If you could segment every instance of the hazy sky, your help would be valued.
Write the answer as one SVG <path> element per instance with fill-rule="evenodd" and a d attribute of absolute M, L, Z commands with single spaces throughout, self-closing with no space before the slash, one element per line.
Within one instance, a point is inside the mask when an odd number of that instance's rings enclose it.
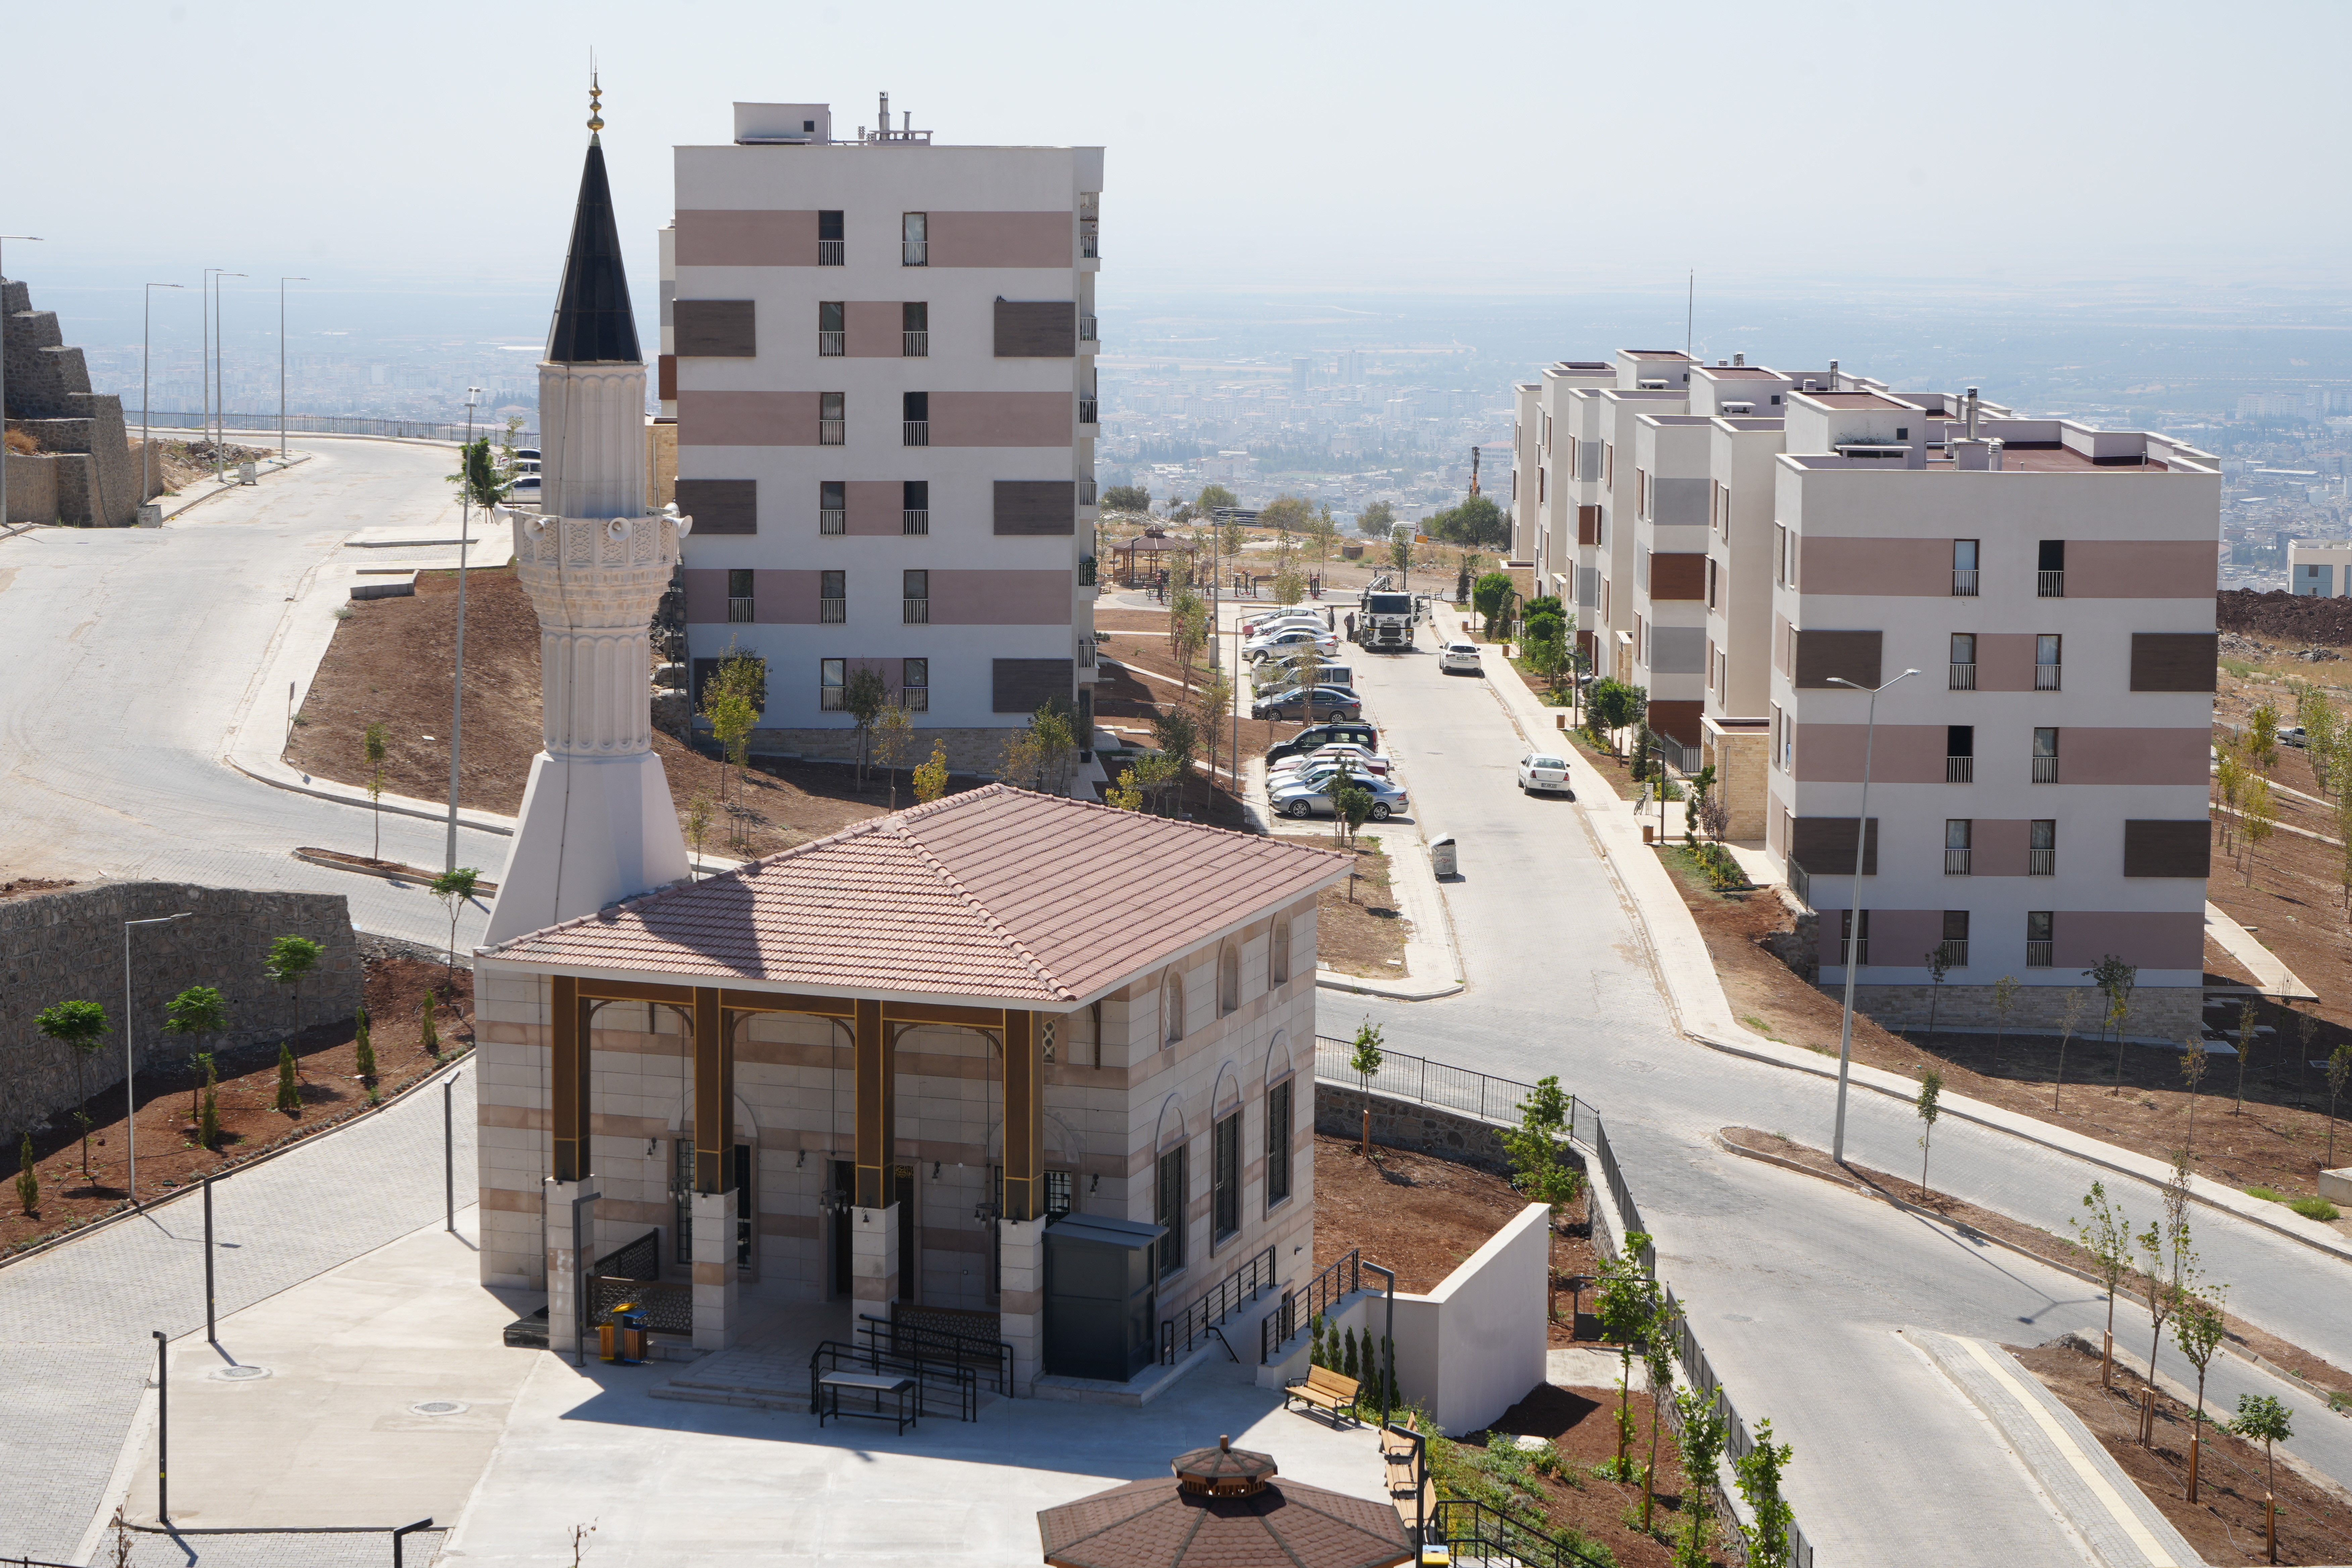
<path fill-rule="evenodd" d="M 2336 142 L 2352 7 L 2332 4 L 1308 4 L 733 3 L 384 5 L 89 0 L 10 12 L 8 90 L 0 97 L 0 230 L 49 237 L 7 251 L 8 272 L 56 289 L 110 288 L 135 327 L 136 284 L 221 265 L 253 274 L 250 290 L 303 272 L 320 293 L 413 292 L 421 326 L 442 312 L 471 332 L 532 300 L 525 331 L 541 331 L 576 185 L 589 48 L 600 51 L 615 192 L 641 303 L 652 286 L 652 234 L 669 212 L 671 144 L 728 139 L 732 99 L 830 100 L 840 130 L 873 121 L 878 89 L 946 142 L 1105 144 L 1105 309 L 1122 288 L 1574 292 L 1597 286 L 1673 286 L 1695 265 L 1706 289 L 1910 279 L 1938 287 L 2161 279 L 2159 291 L 2273 282 L 2337 293 L 2348 216 Z"/>

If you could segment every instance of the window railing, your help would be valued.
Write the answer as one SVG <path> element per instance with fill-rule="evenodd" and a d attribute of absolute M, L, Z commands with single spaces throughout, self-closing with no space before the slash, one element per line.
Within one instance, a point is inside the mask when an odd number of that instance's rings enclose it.
<path fill-rule="evenodd" d="M 2053 968 L 2054 942 L 2034 942 L 2029 941 L 2027 944 L 2026 966 L 2030 968 Z"/>
<path fill-rule="evenodd" d="M 838 267 L 845 265 L 845 241 L 820 239 L 818 243 L 818 266 Z"/>
<path fill-rule="evenodd" d="M 929 436 L 930 428 L 929 420 L 918 421 L 902 421 L 902 444 L 907 447 L 928 447 L 930 443 Z"/>
<path fill-rule="evenodd" d="M 821 624 L 845 624 L 845 599 L 827 598 L 820 601 L 821 613 L 820 617 Z"/>
<path fill-rule="evenodd" d="M 1979 596 L 1979 572 L 1975 569 L 1956 569 L 1952 571 L 1951 596 Z"/>
<path fill-rule="evenodd" d="M 2028 876 L 2055 876 L 2055 848 L 2029 848 Z"/>
<path fill-rule="evenodd" d="M 1977 666 L 1973 663 L 1954 663 L 1948 666 L 1948 689 L 1955 690 L 1974 690 L 1978 689 Z"/>
<path fill-rule="evenodd" d="M 909 331 L 902 332 L 902 357 L 929 357 L 929 331 Z"/>
<path fill-rule="evenodd" d="M 928 625 L 930 619 L 930 602 L 928 598 L 902 600 L 902 624 L 912 625 Z"/>
<path fill-rule="evenodd" d="M 1950 784 L 1972 784 L 1974 756 L 1957 756 L 1948 755 L 1946 783 Z"/>
<path fill-rule="evenodd" d="M 754 600 L 751 597 L 730 597 L 727 601 L 728 609 L 727 621 L 733 624 L 746 624 L 754 622 Z"/>
<path fill-rule="evenodd" d="M 902 240 L 902 264 L 910 267 L 928 266 L 928 240 Z"/>
<path fill-rule="evenodd" d="M 1091 507 L 1098 504 L 1097 480 L 1090 479 L 1077 481 L 1077 505 L 1084 507 Z"/>
<path fill-rule="evenodd" d="M 1097 561 L 1093 554 L 1080 557 L 1078 564 L 1077 585 L 1083 587 L 1097 586 Z"/>
<path fill-rule="evenodd" d="M 923 687 L 906 688 L 901 691 L 899 706 L 910 712 L 925 712 L 929 711 L 928 689 Z"/>
<path fill-rule="evenodd" d="M 840 446 L 845 444 L 845 420 L 820 419 L 819 446 Z"/>
<path fill-rule="evenodd" d="M 1097 318 L 1093 315 L 1081 315 L 1078 319 L 1078 341 L 1091 342 L 1097 342 Z"/>
<path fill-rule="evenodd" d="M 2037 664 L 2035 668 L 2035 689 L 2039 691 L 2053 691 L 2061 689 L 2061 679 L 2062 666 L 2053 664 Z"/>
<path fill-rule="evenodd" d="M 820 510 L 820 532 L 824 535 L 841 535 L 845 533 L 845 509 L 826 508 Z"/>
<path fill-rule="evenodd" d="M 1099 259 L 1098 220 L 1082 219 L 1080 223 L 1079 244 L 1079 254 L 1082 258 Z"/>
<path fill-rule="evenodd" d="M 1969 942 L 1967 939 L 1943 941 L 1939 946 L 1944 963 L 1948 968 L 1966 968 L 1969 963 Z"/>
<path fill-rule="evenodd" d="M 1944 852 L 1944 874 L 1948 876 L 1971 876 L 1972 849 L 1968 848 L 1948 848 Z"/>
<path fill-rule="evenodd" d="M 902 510 L 902 535 L 928 535 L 930 531 L 929 509 Z"/>
<path fill-rule="evenodd" d="M 838 357 L 845 355 L 845 332 L 819 331 L 818 335 L 818 355 L 827 357 Z"/>
<path fill-rule="evenodd" d="M 2037 571 L 2037 597 L 2054 598 L 2065 596 L 2064 588 L 2064 571 Z"/>
<path fill-rule="evenodd" d="M 1853 963 L 1856 968 L 1870 966 L 1870 939 L 1865 935 L 1859 938 L 1854 944 Z M 1836 943 L 1832 963 L 1840 967 L 1844 964 L 1846 957 L 1844 936 L 1841 935 Z"/>
<path fill-rule="evenodd" d="M 2038 784 L 2053 784 L 2059 781 L 2059 759 L 2054 756 L 2036 756 L 2032 759 L 2032 782 Z"/>
<path fill-rule="evenodd" d="M 1098 401 L 1091 396 L 1078 399 L 1077 409 L 1077 422 L 1082 425 L 1094 425 L 1098 423 Z"/>
<path fill-rule="evenodd" d="M 821 688 L 821 711 L 845 711 L 845 688 L 827 685 Z"/>

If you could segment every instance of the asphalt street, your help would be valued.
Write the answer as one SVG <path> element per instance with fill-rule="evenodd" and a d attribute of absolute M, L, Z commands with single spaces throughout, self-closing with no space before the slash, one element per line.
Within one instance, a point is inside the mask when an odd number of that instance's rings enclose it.
<path fill-rule="evenodd" d="M 1321 1032 L 1343 1036 L 1370 1016 L 1392 1047 L 1527 1081 L 1549 1073 L 1599 1108 L 1672 1284 L 1738 1408 L 1795 1445 L 1790 1492 L 1826 1564 L 1871 1561 L 2053 1561 L 2063 1542 L 2040 1510 L 2020 1507 L 2022 1472 L 1938 1374 L 1895 1333 L 1906 1325 L 2031 1346 L 2074 1329 L 2097 1339 L 2105 1300 L 2084 1281 L 1803 1176 L 1728 1154 L 1709 1141 L 1717 1128 L 1743 1123 L 1826 1144 L 1834 1090 L 1825 1080 L 1712 1049 L 1681 1037 L 1671 1026 L 1638 926 L 1581 822 L 1582 805 L 1518 794 L 1513 768 L 1528 747 L 1486 679 L 1440 674 L 1427 627 L 1415 653 L 1356 658 L 1367 706 L 1412 793 L 1418 822 L 1388 830 L 1457 837 L 1463 877 L 1444 889 L 1469 984 L 1459 996 L 1417 1004 L 1326 995 Z M 2352 1365 L 2346 1266 L 2285 1237 L 2200 1207 L 2193 1221 L 2207 1278 L 2228 1283 L 2232 1309 L 2342 1365 Z M 1936 1186 L 2063 1235 L 2092 1180 L 2104 1178 L 2138 1224 L 2157 1216 L 2155 1189 L 1996 1131 L 1947 1119 L 1934 1139 Z M 2294 1450 L 2339 1479 L 2352 1480 L 2352 1425 L 2249 1364 L 2224 1356 L 2213 1363 L 2210 1397 L 2227 1410 L 2241 1392 L 2269 1392 L 2299 1407 Z M 1858 1091 L 1851 1102 L 1848 1145 L 1856 1160 L 1899 1172 L 1916 1163 L 1918 1126 L 1908 1104 Z M 2146 1357 L 2147 1317 L 2126 1301 L 2116 1310 L 2118 1344 Z M 2168 1348 L 2160 1366 L 2189 1383 L 2194 1372 Z"/>
<path fill-rule="evenodd" d="M 258 689 L 271 652 L 292 628 L 288 617 L 330 616 L 340 593 L 294 603 L 320 573 L 337 573 L 336 551 L 357 530 L 376 526 L 454 527 L 453 448 L 311 437 L 299 443 L 313 458 L 250 489 L 207 500 L 157 530 L 39 529 L 0 541 L 0 625 L 13 665 L 0 689 L 0 876 L 165 880 L 344 893 L 358 928 L 439 945 L 450 932 L 441 908 L 423 890 L 295 861 L 289 852 L 304 844 L 367 854 L 372 844 L 369 811 L 281 791 L 236 773 L 221 761 L 236 724 L 284 724 L 286 691 Z M 383 825 L 384 856 L 435 868 L 443 864 L 446 830 L 432 822 L 386 814 Z M 494 879 L 503 871 L 509 839 L 460 828 L 458 859 Z M 478 936 L 487 910 L 477 908 L 459 923 L 460 943 Z"/>

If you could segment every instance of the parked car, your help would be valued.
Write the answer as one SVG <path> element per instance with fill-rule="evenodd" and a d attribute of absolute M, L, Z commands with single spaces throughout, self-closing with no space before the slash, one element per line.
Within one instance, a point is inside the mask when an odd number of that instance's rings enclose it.
<path fill-rule="evenodd" d="M 1297 754 L 1269 765 L 1267 777 L 1309 772 L 1321 767 L 1337 765 L 1343 760 L 1358 771 L 1385 777 L 1391 773 L 1392 760 L 1364 746 L 1350 744 L 1334 744 L 1310 752 Z"/>
<path fill-rule="evenodd" d="M 2308 735 L 2305 727 L 2299 725 L 2279 730 L 2276 737 L 2279 744 L 2296 749 L 2308 749 Z"/>
<path fill-rule="evenodd" d="M 1378 751 L 1379 738 L 1376 727 L 1360 721 L 1318 723 L 1269 748 L 1265 760 L 1271 766 L 1292 756 L 1307 753 L 1332 745 L 1348 744 Z"/>
<path fill-rule="evenodd" d="M 1267 660 L 1252 673 L 1253 695 L 1269 694 L 1302 683 L 1303 670 L 1287 661 Z M 1320 663 L 1314 671 L 1313 681 L 1317 684 L 1354 689 L 1353 668 L 1344 664 Z"/>
<path fill-rule="evenodd" d="M 535 464 L 541 460 L 541 452 L 535 448 L 517 448 L 514 455 L 519 459 L 527 460 Z"/>
<path fill-rule="evenodd" d="M 1462 671 L 1483 675 L 1483 667 L 1478 647 L 1474 643 L 1457 638 L 1444 645 L 1440 653 L 1440 668 L 1447 674 Z"/>
<path fill-rule="evenodd" d="M 538 500 L 541 492 L 541 476 L 536 473 L 516 475 L 509 488 L 509 499 L 530 500 Z"/>
<path fill-rule="evenodd" d="M 1336 655 L 1339 646 L 1337 638 L 1330 634 L 1318 628 L 1300 626 L 1284 629 L 1244 642 L 1242 650 L 1243 656 L 1255 663 L 1276 656 L 1283 650 L 1300 646 L 1315 646 L 1327 659 Z"/>
<path fill-rule="evenodd" d="M 1289 778 L 1269 785 L 1268 797 L 1272 808 L 1281 815 L 1297 818 L 1334 812 L 1331 793 L 1342 774 L 1335 769 L 1303 778 Z M 1370 816 L 1381 822 L 1409 807 L 1407 792 L 1385 779 L 1353 773 L 1349 781 L 1374 795 Z"/>
<path fill-rule="evenodd" d="M 1361 717 L 1361 700 L 1353 690 L 1343 688 L 1318 686 L 1310 689 L 1295 688 L 1253 701 L 1251 711 L 1253 719 L 1303 720 L 1312 717 L 1354 719 Z"/>
<path fill-rule="evenodd" d="M 1538 790 L 1566 795 L 1570 799 L 1574 798 L 1566 760 L 1559 756 L 1531 752 L 1519 760 L 1517 770 L 1517 784 L 1523 794 Z"/>
<path fill-rule="evenodd" d="M 1296 626 L 1328 629 L 1321 613 L 1293 609 L 1250 617 L 1242 622 L 1242 630 L 1245 638 L 1261 636 L 1275 628 Z"/>

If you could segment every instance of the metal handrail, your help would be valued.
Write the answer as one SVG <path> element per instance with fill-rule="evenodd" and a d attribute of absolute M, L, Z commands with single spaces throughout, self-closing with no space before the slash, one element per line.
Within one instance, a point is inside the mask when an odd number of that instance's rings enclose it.
<path fill-rule="evenodd" d="M 2032 766 L 2032 782 L 2038 784 L 2053 784 L 2059 782 L 2059 758 L 2054 756 L 2036 756 L 2031 759 Z"/>
<path fill-rule="evenodd" d="M 841 535 L 845 533 L 845 509 L 824 508 L 820 510 L 820 531 L 822 535 Z"/>
<path fill-rule="evenodd" d="M 1944 852 L 1944 876 L 1971 876 L 1972 852 L 1970 848 L 1947 848 Z"/>
<path fill-rule="evenodd" d="M 819 239 L 818 244 L 818 255 L 817 265 L 837 267 L 845 265 L 845 241 Z"/>
<path fill-rule="evenodd" d="M 928 447 L 930 443 L 930 427 L 929 420 L 919 421 L 902 421 L 902 444 L 907 447 Z"/>
<path fill-rule="evenodd" d="M 1492 1122 L 1517 1122 L 1523 1102 L 1535 1092 L 1535 1086 L 1399 1052 L 1383 1050 L 1381 1069 L 1366 1085 L 1349 1065 L 1354 1043 L 1333 1037 L 1317 1038 L 1316 1079 L 1389 1097 L 1461 1111 Z M 1574 1138 L 1580 1103 L 1570 1094 L 1569 1136 Z"/>
<path fill-rule="evenodd" d="M 845 420 L 820 418 L 819 446 L 835 446 L 845 445 Z"/>
<path fill-rule="evenodd" d="M 2063 666 L 2058 664 L 2037 664 L 2035 668 L 2035 690 L 2040 691 L 2056 691 L 2062 689 Z"/>
<path fill-rule="evenodd" d="M 1077 405 L 1077 423 L 1084 425 L 1098 424 L 1098 399 L 1087 397 L 1079 399 Z"/>
<path fill-rule="evenodd" d="M 1609 1568 L 1603 1561 L 1586 1554 L 1553 1533 L 1547 1522 L 1532 1515 L 1517 1514 L 1473 1499 L 1439 1499 L 1428 1529 L 1432 1539 L 1422 1544 L 1433 1545 L 1441 1542 L 1452 1549 L 1454 1561 L 1475 1558 L 1514 1562 L 1528 1568 Z"/>
<path fill-rule="evenodd" d="M 2055 876 L 2055 848 L 2030 848 L 2028 852 L 2029 861 L 2027 872 L 2028 876 Z"/>
<path fill-rule="evenodd" d="M 727 602 L 727 622 L 735 624 L 751 623 L 755 619 L 754 614 L 755 601 L 751 597 L 730 597 Z"/>
<path fill-rule="evenodd" d="M 2035 942 L 2028 941 L 2026 966 L 2030 968 L 2048 968 L 2053 966 L 2054 953 L 2054 942 Z"/>
<path fill-rule="evenodd" d="M 1186 1354 L 1212 1326 L 1223 1323 L 1233 1311 L 1276 1285 L 1276 1248 L 1268 1246 L 1184 1309 L 1177 1317 L 1162 1321 L 1160 1363 L 1172 1364 L 1176 1356 L 1176 1339 L 1181 1325 Z"/>
<path fill-rule="evenodd" d="M 819 331 L 818 335 L 818 354 L 822 357 L 838 357 L 845 355 L 845 332 Z"/>
<path fill-rule="evenodd" d="M 902 598 L 902 625 L 928 625 L 930 620 L 930 602 L 929 598 Z"/>
<path fill-rule="evenodd" d="M 929 331 L 902 331 L 902 357 L 929 357 Z"/>
<path fill-rule="evenodd" d="M 933 1415 L 928 1397 L 935 1382 L 944 1382 L 955 1392 L 957 1418 L 969 1422 L 977 1420 L 978 1398 L 977 1373 L 971 1366 L 919 1354 L 887 1352 L 872 1346 L 863 1347 L 840 1342 L 823 1342 L 812 1355 L 810 1364 L 810 1410 L 813 1415 L 818 1411 L 820 1394 L 819 1380 L 824 1372 L 845 1368 L 912 1376 L 916 1382 L 918 1415 Z"/>
<path fill-rule="evenodd" d="M 1974 758 L 1972 754 L 1964 756 L 1947 755 L 1947 783 L 1965 784 L 1973 783 L 1973 767 Z"/>
<path fill-rule="evenodd" d="M 1276 1308 L 1261 1321 L 1261 1363 L 1270 1363 L 1277 1348 L 1300 1333 L 1302 1327 L 1324 1312 L 1332 1302 L 1362 1288 L 1360 1248 L 1351 1248 L 1318 1273 L 1305 1287 L 1286 1291 Z"/>
<path fill-rule="evenodd" d="M 902 509 L 902 535 L 928 535 L 929 531 L 929 512 L 928 509 Z"/>
<path fill-rule="evenodd" d="M 1975 662 L 1962 663 L 1956 662 L 1948 665 L 1948 689 L 1959 690 L 1974 690 L 1978 689 L 1978 669 Z"/>
<path fill-rule="evenodd" d="M 926 1324 L 904 1322 L 860 1313 L 856 1331 L 869 1350 L 877 1349 L 887 1354 L 920 1354 L 936 1352 L 961 1365 L 985 1368 L 999 1393 L 1011 1394 L 1013 1360 L 1013 1347 L 1009 1343 Z"/>
<path fill-rule="evenodd" d="M 1979 596 L 1979 572 L 1975 569 L 1956 569 L 1952 573 L 1951 596 Z"/>
<path fill-rule="evenodd" d="M 462 444 L 467 426 L 463 423 L 401 420 L 353 416 L 288 414 L 282 417 L 288 433 L 362 435 Z M 163 430 L 200 429 L 217 424 L 228 434 L 275 432 L 280 427 L 280 416 L 274 412 L 213 414 L 124 409 L 123 417 L 127 425 L 145 424 Z M 514 444 L 520 448 L 539 448 L 538 431 L 527 430 L 517 434 Z M 502 437 L 500 430 L 479 425 L 474 427 L 474 438 L 492 437 L 494 447 Z"/>
<path fill-rule="evenodd" d="M 836 598 L 820 599 L 820 624 L 845 624 L 845 599 Z"/>
<path fill-rule="evenodd" d="M 2036 596 L 2045 598 L 2064 597 L 2064 571 L 2037 571 Z"/>

